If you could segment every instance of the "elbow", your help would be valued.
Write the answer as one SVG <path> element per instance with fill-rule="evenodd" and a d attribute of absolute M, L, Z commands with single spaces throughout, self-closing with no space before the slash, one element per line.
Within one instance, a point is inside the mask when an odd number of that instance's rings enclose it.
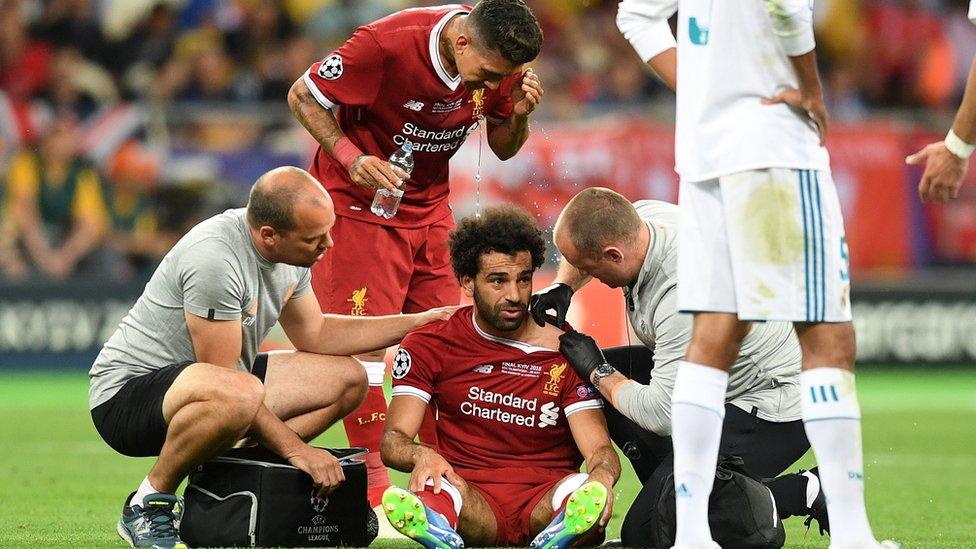
<path fill-rule="evenodd" d="M 305 85 L 302 77 L 299 77 L 290 88 L 287 94 L 287 103 L 293 113 L 297 113 L 301 107 L 301 93 L 306 86 Z"/>

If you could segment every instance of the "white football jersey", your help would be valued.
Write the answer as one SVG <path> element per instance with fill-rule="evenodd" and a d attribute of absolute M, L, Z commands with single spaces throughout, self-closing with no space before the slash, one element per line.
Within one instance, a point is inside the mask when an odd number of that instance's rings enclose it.
<path fill-rule="evenodd" d="M 785 105 L 763 105 L 761 99 L 773 97 L 786 87 L 798 88 L 798 82 L 788 57 L 776 36 L 766 3 L 776 9 L 812 9 L 810 0 L 624 0 L 620 7 L 621 13 L 645 18 L 649 26 L 659 26 L 660 19 L 678 13 L 677 40 L 676 168 L 683 181 L 701 181 L 740 171 L 775 167 L 829 171 L 829 158 L 826 149 L 820 146 L 817 128 L 806 114 Z"/>

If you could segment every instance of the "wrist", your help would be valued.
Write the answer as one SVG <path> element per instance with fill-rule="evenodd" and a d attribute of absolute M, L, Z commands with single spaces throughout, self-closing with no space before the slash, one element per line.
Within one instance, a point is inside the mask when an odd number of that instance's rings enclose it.
<path fill-rule="evenodd" d="M 597 365 L 590 373 L 588 377 L 592 385 L 598 389 L 601 381 L 602 380 L 616 373 L 617 373 L 614 367 L 608 363 L 604 362 L 604 363 Z"/>
<path fill-rule="evenodd" d="M 964 141 L 951 129 L 950 129 L 944 141 L 946 148 L 953 154 L 961 159 L 966 160 L 971 156 L 974 150 L 976 150 L 976 145 L 972 145 Z"/>
<path fill-rule="evenodd" d="M 357 160 L 365 154 L 347 137 L 343 136 L 333 145 L 332 152 L 332 156 L 348 171 Z"/>

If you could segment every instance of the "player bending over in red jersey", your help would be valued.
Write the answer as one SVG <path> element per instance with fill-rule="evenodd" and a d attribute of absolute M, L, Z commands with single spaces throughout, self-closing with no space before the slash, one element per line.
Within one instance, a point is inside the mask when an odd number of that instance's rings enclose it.
<path fill-rule="evenodd" d="M 580 379 L 557 349 L 561 330 L 527 321 L 533 274 L 544 262 L 546 244 L 531 215 L 513 205 L 489 208 L 483 216 L 464 218 L 449 240 L 453 269 L 465 293 L 475 304 L 458 310 L 450 319 L 410 333 L 403 341 L 393 363 L 394 388 L 381 447 L 383 462 L 396 469 L 412 473 L 408 491 L 392 486 L 383 495 L 383 510 L 396 529 L 430 548 L 477 546 L 522 546 L 563 548 L 582 538 L 599 537 L 611 515 L 612 488 L 620 473 L 619 460 L 611 445 L 599 395 L 589 384 Z M 436 409 L 436 448 L 414 442 L 429 403 Z M 588 475 L 578 472 L 585 459 Z"/>

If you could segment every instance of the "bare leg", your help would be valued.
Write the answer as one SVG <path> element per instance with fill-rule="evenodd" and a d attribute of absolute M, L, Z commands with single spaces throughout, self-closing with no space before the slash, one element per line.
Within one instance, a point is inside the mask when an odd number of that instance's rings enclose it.
<path fill-rule="evenodd" d="M 303 439 L 307 441 L 316 437 L 337 421 L 355 409 L 363 400 L 366 390 L 366 376 L 361 364 L 353 358 L 320 355 L 293 351 L 269 352 L 267 375 L 265 379 L 265 405 Z"/>
<path fill-rule="evenodd" d="M 257 378 L 248 373 L 204 363 L 196 363 L 183 370 L 166 393 L 163 402 L 163 415 L 168 425 L 166 439 L 159 456 L 148 476 L 153 486 L 162 492 L 173 493 L 181 482 L 194 467 L 229 448 L 246 432 L 257 413 L 264 396 L 264 389 Z"/>
<path fill-rule="evenodd" d="M 742 341 L 748 333 L 751 326 L 749 322 L 739 320 L 735 314 L 719 313 L 695 313 L 691 339 L 686 355 L 685 361 L 727 371 L 738 357 Z"/>
<path fill-rule="evenodd" d="M 496 518 L 492 509 L 480 492 L 465 482 L 457 487 L 461 494 L 463 503 L 458 520 L 458 532 L 464 540 L 466 545 L 470 547 L 488 547 L 496 545 L 498 530 Z"/>

